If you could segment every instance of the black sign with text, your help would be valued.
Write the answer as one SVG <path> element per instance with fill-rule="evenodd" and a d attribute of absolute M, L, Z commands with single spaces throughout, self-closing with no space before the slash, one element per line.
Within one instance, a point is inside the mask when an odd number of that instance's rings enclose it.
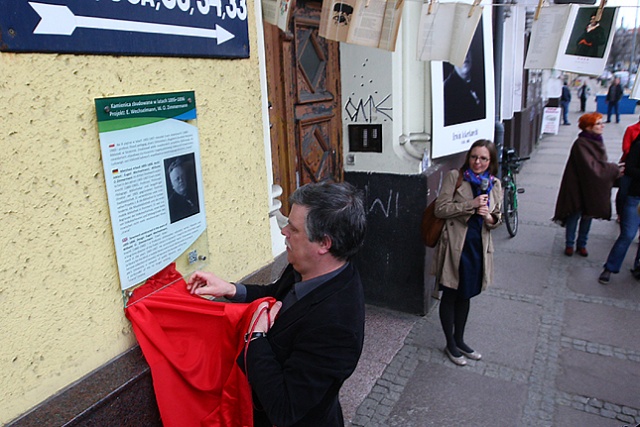
<path fill-rule="evenodd" d="M 195 57 L 214 57 L 247 58 L 249 53 L 247 14 L 247 0 L 0 0 L 0 12 L 1 51 L 24 52 L 42 52 Z"/>

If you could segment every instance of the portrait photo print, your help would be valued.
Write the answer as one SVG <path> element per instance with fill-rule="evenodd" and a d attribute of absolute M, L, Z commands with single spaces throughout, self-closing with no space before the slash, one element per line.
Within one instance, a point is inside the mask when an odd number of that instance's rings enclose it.
<path fill-rule="evenodd" d="M 612 8 L 603 8 L 602 15 L 600 21 L 596 21 L 597 7 L 592 8 L 580 8 L 577 13 L 576 17 L 565 52 L 566 55 L 571 55 L 595 58 L 603 58 L 604 56 L 615 15 L 615 10 Z"/>
<path fill-rule="evenodd" d="M 481 19 L 476 29 L 464 62 L 461 67 L 455 66 L 447 62 L 443 62 L 443 73 L 444 127 L 484 119 L 486 114 L 485 72 L 483 38 L 483 23 Z"/>
<path fill-rule="evenodd" d="M 196 214 L 200 212 L 197 184 L 195 169 L 195 157 L 194 153 L 164 159 L 164 165 L 167 189 L 170 218 L 170 222 L 173 223 Z"/>

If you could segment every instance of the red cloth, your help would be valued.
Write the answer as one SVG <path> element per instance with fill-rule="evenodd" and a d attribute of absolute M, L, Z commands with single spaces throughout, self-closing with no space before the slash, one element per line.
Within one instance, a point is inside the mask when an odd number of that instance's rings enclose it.
<path fill-rule="evenodd" d="M 236 364 L 236 360 L 244 345 L 244 334 L 248 329 L 253 312 L 262 299 L 249 304 L 237 304 L 214 302 L 190 294 L 182 277 L 172 264 L 148 280 L 146 284 L 135 291 L 124 312 L 132 324 L 135 335 L 150 367 L 157 401 L 164 427 L 193 427 L 209 426 L 232 427 L 253 427 L 253 422 L 251 390 L 244 374 Z M 151 294 L 150 289 L 158 289 L 169 283 L 173 284 Z"/>
<path fill-rule="evenodd" d="M 628 126 L 624 133 L 622 147 L 622 154 L 620 162 L 625 162 L 630 149 L 633 142 L 640 134 L 640 122 L 636 123 L 636 124 Z"/>

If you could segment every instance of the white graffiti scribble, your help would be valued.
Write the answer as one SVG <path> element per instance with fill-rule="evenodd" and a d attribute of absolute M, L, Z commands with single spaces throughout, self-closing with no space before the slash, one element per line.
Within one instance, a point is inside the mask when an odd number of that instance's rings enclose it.
<path fill-rule="evenodd" d="M 396 193 L 394 198 L 393 190 L 389 190 L 389 195 L 385 205 L 381 199 L 377 198 L 374 200 L 369 209 L 369 213 L 373 212 L 376 206 L 379 206 L 383 214 L 387 218 L 389 218 L 393 206 L 395 212 L 395 216 L 397 219 L 399 212 L 399 193 Z M 395 201 L 393 200 L 395 197 Z"/>
<path fill-rule="evenodd" d="M 361 122 L 372 123 L 374 114 L 378 113 L 383 115 L 393 122 L 393 119 L 390 112 L 394 109 L 390 107 L 383 107 L 383 104 L 391 98 L 391 93 L 384 98 L 379 102 L 377 104 L 371 94 L 366 100 L 360 99 L 356 105 L 350 97 L 345 106 L 345 111 L 347 115 L 352 122 Z"/>

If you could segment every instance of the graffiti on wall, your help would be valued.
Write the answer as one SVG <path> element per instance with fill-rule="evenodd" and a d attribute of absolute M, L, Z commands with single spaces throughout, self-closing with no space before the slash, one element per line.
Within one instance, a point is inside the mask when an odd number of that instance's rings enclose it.
<path fill-rule="evenodd" d="M 399 192 L 395 192 L 391 188 L 389 191 L 388 197 L 386 201 L 379 198 L 375 198 L 368 209 L 368 213 L 371 213 L 375 211 L 380 210 L 385 218 L 389 218 L 391 216 L 398 218 L 399 214 L 399 199 L 400 195 Z M 365 192 L 368 196 L 369 190 L 369 186 L 365 186 Z"/>
<path fill-rule="evenodd" d="M 393 108 L 384 105 L 389 105 L 391 96 L 391 93 L 378 102 L 375 99 L 371 94 L 366 100 L 362 99 L 355 101 L 350 97 L 346 103 L 344 109 L 351 122 L 359 122 L 372 123 L 378 114 L 381 114 L 390 120 L 393 121 L 391 114 Z"/>

